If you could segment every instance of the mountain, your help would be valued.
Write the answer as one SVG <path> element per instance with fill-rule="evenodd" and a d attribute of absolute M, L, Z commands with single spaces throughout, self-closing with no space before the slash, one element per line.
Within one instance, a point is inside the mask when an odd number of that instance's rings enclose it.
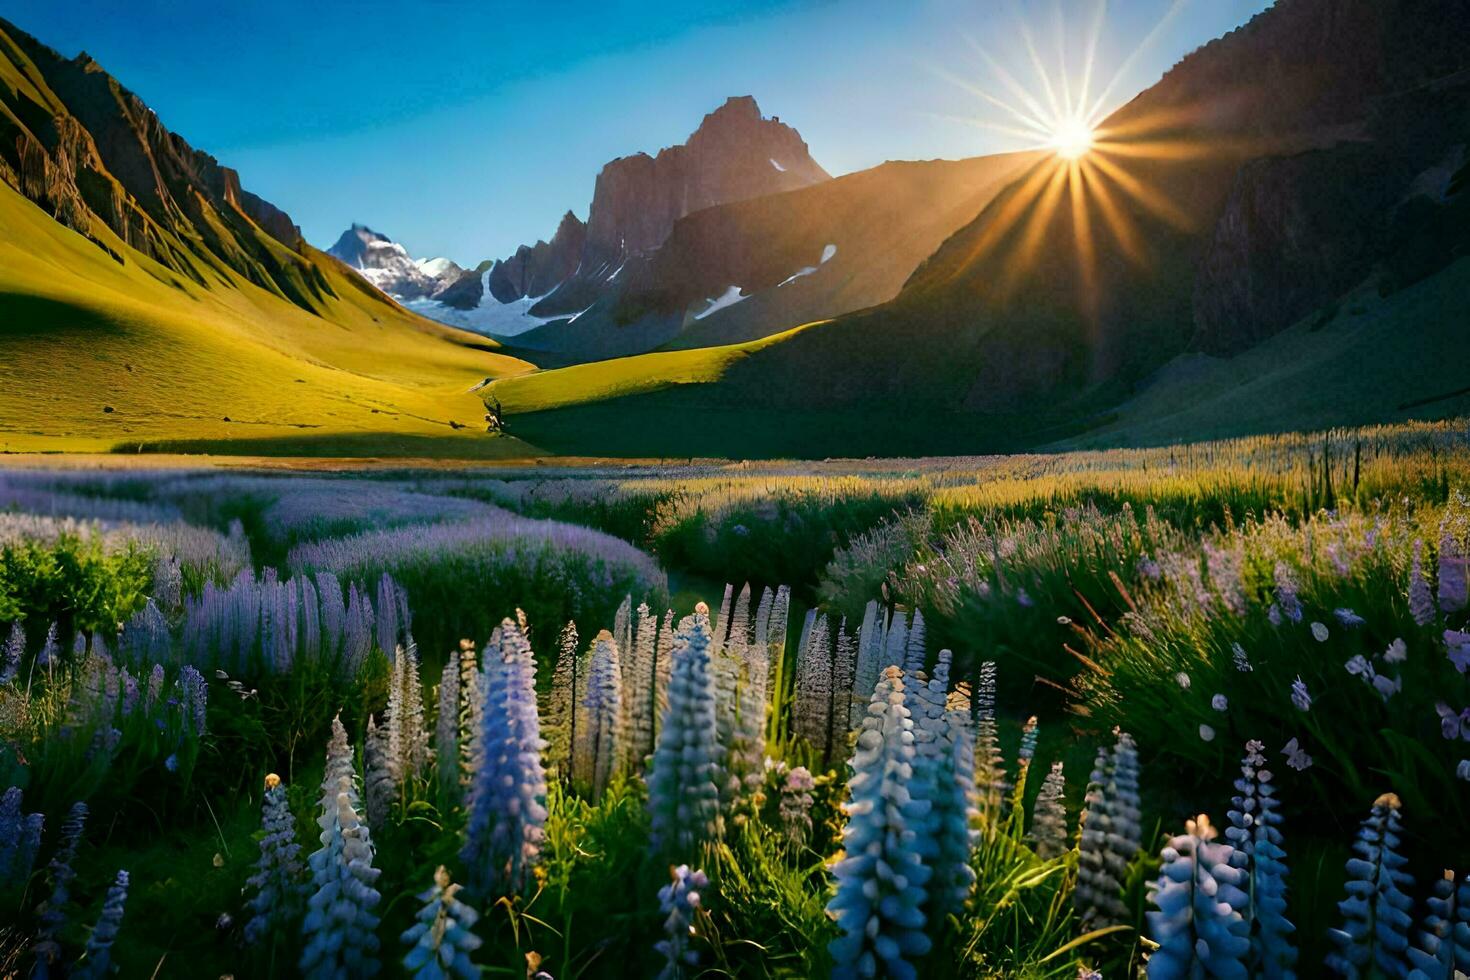
<path fill-rule="evenodd" d="M 657 348 L 694 348 L 758 339 L 803 323 L 873 306 L 893 298 L 918 264 L 975 214 L 1032 159 L 1032 154 L 1011 154 L 957 161 L 890 162 L 871 169 L 790 191 L 699 210 L 679 219 L 663 245 L 648 254 L 627 259 L 606 283 L 599 301 L 573 320 L 556 320 L 517 336 L 518 349 L 552 351 L 564 358 L 581 361 L 634 354 Z"/>
<path fill-rule="evenodd" d="M 347 264 L 380 290 L 400 302 L 432 297 L 459 278 L 464 270 L 447 258 L 413 260 L 403 246 L 363 225 L 353 224 L 327 252 Z"/>
<path fill-rule="evenodd" d="M 1470 5 L 1463 0 L 1280 0 L 1248 24 L 1196 51 L 1099 127 L 1098 145 L 1075 172 L 1059 158 L 1039 158 L 921 264 L 890 303 L 764 339 L 673 361 L 661 354 L 497 383 L 491 390 L 512 414 L 512 430 L 560 449 L 600 438 L 600 452 L 756 453 L 897 453 L 1025 448 L 1095 432 L 1122 443 L 1163 431 L 1164 392 L 1188 396 L 1177 378 L 1190 373 L 1218 393 L 1216 431 L 1260 431 L 1299 418 L 1326 421 L 1466 412 L 1470 395 L 1444 368 L 1459 361 L 1470 303 L 1461 256 L 1470 250 L 1470 45 Z M 1223 395 L 1244 362 L 1269 371 L 1256 388 L 1284 401 L 1239 413 Z M 1310 405 L 1307 365 L 1335 372 L 1329 401 Z M 655 415 L 680 420 L 634 448 Z"/>
<path fill-rule="evenodd" d="M 505 453 L 514 443 L 483 437 L 482 410 L 470 388 L 488 378 L 531 369 L 484 340 L 409 314 L 327 255 L 308 246 L 287 213 L 243 189 L 238 174 L 169 131 L 146 104 L 84 54 L 69 60 L 0 19 L 0 450 L 228 446 L 266 452 L 358 453 L 382 451 Z"/>
<path fill-rule="evenodd" d="M 587 223 L 566 211 L 550 241 L 519 247 L 514 254 L 468 271 L 436 297 L 448 310 L 424 310 L 449 322 L 482 324 L 490 333 L 517 334 L 540 323 L 575 317 L 612 293 L 621 267 L 660 248 L 680 218 L 699 210 L 793 190 L 830 180 L 830 176 L 814 161 L 798 132 L 775 117 L 764 118 L 754 98 L 732 97 L 705 118 L 685 143 L 660 150 L 654 157 L 642 152 L 608 162 L 597 176 Z"/>

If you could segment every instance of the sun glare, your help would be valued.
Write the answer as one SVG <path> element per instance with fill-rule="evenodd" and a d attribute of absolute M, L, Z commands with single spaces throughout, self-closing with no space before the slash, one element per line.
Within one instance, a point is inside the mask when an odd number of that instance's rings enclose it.
<path fill-rule="evenodd" d="M 1092 148 L 1094 137 L 1094 130 L 1081 119 L 1061 120 L 1053 132 L 1050 145 L 1060 158 L 1074 160 L 1080 158 Z"/>

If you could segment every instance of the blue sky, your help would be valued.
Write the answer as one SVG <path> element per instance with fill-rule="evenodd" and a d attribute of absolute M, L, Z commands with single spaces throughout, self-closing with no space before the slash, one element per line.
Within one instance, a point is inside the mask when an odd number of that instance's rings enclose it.
<path fill-rule="evenodd" d="M 549 235 L 568 207 L 585 218 L 597 170 L 610 158 L 680 142 L 728 95 L 747 94 L 802 133 L 816 159 L 836 175 L 891 159 L 957 158 L 1016 148 L 1024 143 L 983 123 L 1007 123 L 1004 112 L 955 81 L 1005 97 L 1005 89 L 977 45 L 1031 90 L 1039 90 L 1016 25 L 1028 23 L 1050 71 L 1080 77 L 1084 37 L 1102 0 L 686 0 L 682 3 L 426 0 L 402 3 L 271 0 L 234 4 L 152 0 L 6 0 L 1 14 L 68 56 L 84 49 L 144 99 L 171 129 L 241 172 L 245 186 L 288 211 L 313 243 L 326 247 L 352 221 L 364 222 L 404 243 L 414 255 L 446 255 L 469 265 Z M 1125 102 L 1194 48 L 1248 20 L 1270 0 L 1111 0 L 1103 11 L 1096 74 L 1100 80 L 1123 70 L 1109 103 Z"/>

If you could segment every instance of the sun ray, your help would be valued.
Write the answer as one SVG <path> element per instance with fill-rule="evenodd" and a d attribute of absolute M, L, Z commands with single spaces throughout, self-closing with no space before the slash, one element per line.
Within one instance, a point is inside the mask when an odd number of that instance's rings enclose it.
<path fill-rule="evenodd" d="M 1004 88 L 1021 103 L 1025 110 L 1045 128 L 1048 114 L 1045 108 L 1007 71 L 974 39 L 970 37 L 969 42 L 974 49 L 986 62 Z"/>
<path fill-rule="evenodd" d="M 1100 41 L 1102 26 L 1108 0 L 1098 0 L 1095 9 L 1096 13 L 1092 22 L 1088 38 L 1084 61 L 1078 101 L 1078 106 L 1086 106 L 1096 59 L 1097 51 Z M 1084 115 L 1082 119 L 1091 126 L 1095 121 Z"/>
<path fill-rule="evenodd" d="M 1193 223 L 1189 218 L 1162 194 L 1148 187 L 1139 179 L 1108 159 L 1103 152 L 1091 154 L 1090 160 L 1098 170 L 1140 205 L 1175 228 L 1186 231 L 1191 230 Z"/>
<path fill-rule="evenodd" d="M 987 224 L 981 229 L 964 262 L 953 267 L 952 275 L 959 275 L 963 268 L 976 262 L 999 244 L 1000 240 L 1011 230 L 1026 210 L 1034 205 L 1055 168 L 1055 163 L 1050 160 L 1042 160 L 1030 168 L 1018 183 L 1007 199 L 999 203 Z"/>
<path fill-rule="evenodd" d="M 1053 7 L 1056 24 L 1056 33 L 1060 82 L 1063 96 L 1064 116 L 1071 119 L 1075 114 L 1075 108 L 1072 97 L 1070 77 L 1066 68 L 1067 64 L 1066 33 L 1060 3 L 1054 3 Z"/>
<path fill-rule="evenodd" d="M 1044 139 L 1052 129 L 1044 119 L 1032 116 L 999 98 L 939 68 L 931 68 L 935 73 L 978 98 L 1003 110 L 1031 128 L 1033 137 L 1040 137 Z"/>
<path fill-rule="evenodd" d="M 1081 170 L 1087 193 L 1097 202 L 1099 213 L 1126 257 L 1137 265 L 1144 265 L 1147 257 L 1140 239 L 1125 217 L 1103 179 L 1097 174 L 1092 160 L 1083 159 Z"/>
<path fill-rule="evenodd" d="M 1050 107 L 1053 117 L 1060 117 L 1062 113 L 1049 73 L 1045 69 L 1036 48 L 1032 34 L 1024 19 L 1017 10 L 1015 14 L 1026 50 L 1033 69 L 1041 82 L 1045 96 Z"/>
<path fill-rule="evenodd" d="M 1025 268 L 1033 264 L 1039 252 L 1042 238 L 1056 211 L 1065 186 L 1066 166 L 1053 163 L 1045 186 L 1038 195 L 1021 231 L 1020 239 L 1004 264 L 1000 278 L 999 294 L 1003 297 L 1014 291 Z"/>
<path fill-rule="evenodd" d="M 1096 278 L 1096 258 L 1091 228 L 1090 211 L 1085 194 L 1085 188 L 1081 170 L 1084 161 L 1072 160 L 1067 162 L 1067 180 L 1072 210 L 1073 232 L 1079 271 L 1079 300 L 1091 318 L 1095 318 L 1097 297 Z"/>
<path fill-rule="evenodd" d="M 1107 102 L 1116 87 L 1137 62 L 1147 51 L 1189 0 L 1173 0 L 1170 7 L 1138 45 L 1130 53 L 1119 66 L 1092 106 L 1086 111 L 1086 119 L 1101 119 Z"/>

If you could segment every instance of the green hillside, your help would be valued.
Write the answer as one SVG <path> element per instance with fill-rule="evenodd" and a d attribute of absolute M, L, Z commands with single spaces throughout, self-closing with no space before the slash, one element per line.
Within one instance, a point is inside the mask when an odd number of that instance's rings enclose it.
<path fill-rule="evenodd" d="M 166 131 L 144 105 L 86 57 L 67 61 L 0 20 L 0 451 L 191 449 L 260 453 L 501 455 L 528 451 L 522 444 L 485 436 L 482 405 L 470 389 L 487 379 L 529 371 L 532 366 L 495 350 L 495 344 L 409 314 L 336 261 L 305 244 L 286 214 L 240 188 L 236 175 Z"/>

